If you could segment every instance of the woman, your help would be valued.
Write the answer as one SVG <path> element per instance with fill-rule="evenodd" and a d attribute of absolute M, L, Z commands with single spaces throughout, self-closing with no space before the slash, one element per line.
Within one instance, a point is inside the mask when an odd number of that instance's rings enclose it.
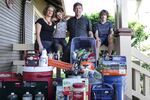
<path fill-rule="evenodd" d="M 52 19 L 55 15 L 55 9 L 52 5 L 48 5 L 43 11 L 44 18 L 39 18 L 36 22 L 36 37 L 38 45 L 38 48 L 35 48 L 40 50 L 38 51 L 40 51 L 45 48 L 46 49 L 48 53 L 52 51 L 53 38 L 54 26 L 54 22 L 53 24 Z"/>

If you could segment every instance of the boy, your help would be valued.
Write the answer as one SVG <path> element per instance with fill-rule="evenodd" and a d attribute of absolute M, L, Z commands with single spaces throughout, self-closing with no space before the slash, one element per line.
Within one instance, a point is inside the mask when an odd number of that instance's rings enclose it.
<path fill-rule="evenodd" d="M 97 57 L 99 57 L 99 49 L 101 45 L 105 45 L 108 46 L 108 55 L 111 55 L 113 47 L 113 32 L 112 23 L 107 20 L 109 15 L 108 11 L 106 10 L 102 10 L 99 14 L 100 21 L 97 23 L 96 24 L 94 28 L 95 36 L 97 43 Z M 98 58 L 97 59 L 98 61 Z"/>

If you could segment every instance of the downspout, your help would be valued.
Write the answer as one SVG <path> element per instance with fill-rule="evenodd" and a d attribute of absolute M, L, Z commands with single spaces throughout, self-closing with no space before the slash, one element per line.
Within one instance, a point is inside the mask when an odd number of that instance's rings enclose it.
<path fill-rule="evenodd" d="M 23 45 L 25 42 L 25 10 L 26 0 L 23 0 L 22 3 L 23 7 L 22 5 L 22 27 L 21 32 L 22 30 L 21 39 L 20 41 Z"/>
<path fill-rule="evenodd" d="M 22 10 L 21 23 L 21 30 L 20 39 L 20 43 L 23 44 L 25 43 L 25 10 L 26 0 L 22 0 Z M 20 52 L 20 59 L 23 60 L 24 58 L 24 51 L 20 51 L 19 54 Z"/>

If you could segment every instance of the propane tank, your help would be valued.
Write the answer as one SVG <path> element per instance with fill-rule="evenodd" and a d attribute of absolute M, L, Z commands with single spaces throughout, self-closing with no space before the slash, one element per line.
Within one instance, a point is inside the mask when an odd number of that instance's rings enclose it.
<path fill-rule="evenodd" d="M 28 92 L 27 92 L 23 95 L 22 100 L 32 100 L 32 94 L 31 94 Z"/>
<path fill-rule="evenodd" d="M 9 95 L 8 95 L 7 99 L 8 97 L 8 100 L 18 100 L 18 96 L 14 93 L 13 92 Z"/>
<path fill-rule="evenodd" d="M 45 95 L 40 92 L 37 92 L 39 93 L 35 95 L 35 100 L 45 100 L 44 96 Z"/>

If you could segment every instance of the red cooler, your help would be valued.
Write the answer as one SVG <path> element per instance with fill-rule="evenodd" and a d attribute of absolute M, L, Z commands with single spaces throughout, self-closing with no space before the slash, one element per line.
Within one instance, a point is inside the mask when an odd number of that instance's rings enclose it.
<path fill-rule="evenodd" d="M 0 72 L 0 82 L 9 81 L 19 81 L 19 77 L 20 78 L 15 72 Z"/>
<path fill-rule="evenodd" d="M 53 68 L 49 67 L 23 67 L 23 80 L 26 81 L 44 81 L 48 82 L 48 100 L 51 100 L 53 96 L 52 97 L 53 92 L 52 94 L 53 89 L 52 85 L 53 79 L 52 78 L 53 72 Z"/>

